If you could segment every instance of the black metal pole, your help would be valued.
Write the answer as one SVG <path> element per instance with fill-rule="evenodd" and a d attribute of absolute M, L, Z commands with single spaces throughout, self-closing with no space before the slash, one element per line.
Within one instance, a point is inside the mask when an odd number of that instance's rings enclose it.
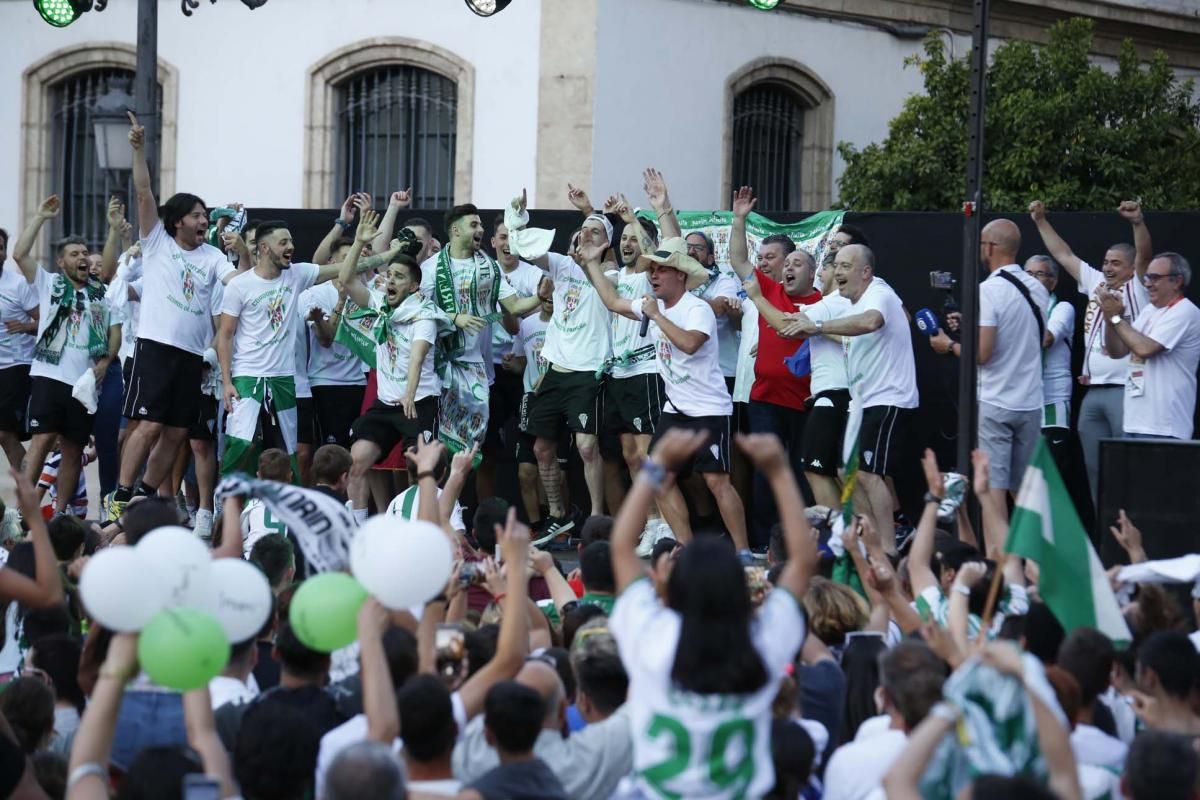
<path fill-rule="evenodd" d="M 957 439 L 957 466 L 961 473 L 971 476 L 971 452 L 976 447 L 978 414 L 977 396 L 978 288 L 980 273 L 980 244 L 983 212 L 982 191 L 984 164 L 985 91 L 988 56 L 988 14 L 989 0 L 973 0 L 974 16 L 969 107 L 966 189 L 964 208 L 963 265 L 961 288 L 961 309 L 963 321 L 961 332 L 961 353 L 959 367 L 959 413 Z"/>
<path fill-rule="evenodd" d="M 157 40 L 158 0 L 138 0 L 136 70 L 134 85 L 135 111 L 139 121 L 145 127 L 145 152 L 151 175 L 151 184 L 158 192 L 160 125 L 157 100 Z M 130 197 L 128 204 L 131 214 L 136 212 L 136 202 Z"/>

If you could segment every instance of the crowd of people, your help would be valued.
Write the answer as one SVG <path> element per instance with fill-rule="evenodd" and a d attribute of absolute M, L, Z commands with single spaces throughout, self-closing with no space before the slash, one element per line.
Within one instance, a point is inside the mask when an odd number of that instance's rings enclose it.
<path fill-rule="evenodd" d="M 1029 207 L 1047 252 L 1018 265 L 1020 230 L 1008 219 L 984 227 L 978 319 L 951 314 L 927 338 L 933 350 L 959 357 L 962 326 L 978 325 L 979 443 L 969 477 L 945 472 L 911 435 L 919 404 L 911 314 L 878 269 L 865 230 L 837 224 L 811 253 L 783 234 L 749 242 L 750 186 L 734 194 L 726 265 L 708 233 L 683 230 L 660 172 L 642 174 L 649 213 L 615 193 L 598 209 L 573 185 L 568 196 L 582 218 L 565 253 L 552 252 L 554 232 L 531 228 L 523 193 L 487 227 L 471 204 L 446 211 L 442 230 L 405 213 L 412 193 L 397 191 L 381 215 L 366 194 L 349 197 L 309 262 L 300 262 L 286 220 L 256 220 L 181 192 L 158 205 L 143 151 L 145 132 L 131 114 L 136 229 L 115 197 L 101 254 L 77 236 L 54 242 L 55 270 L 35 258 L 41 229 L 62 212 L 58 197 L 47 198 L 12 245 L 0 230 L 0 442 L 11 465 L 17 500 L 0 530 L 0 795 L 21 798 L 574 798 L 1118 798 L 1168 800 L 1200 797 L 1200 564 L 1189 578 L 1149 560 L 1136 521 L 1122 512 L 1111 530 L 1133 566 L 1109 572 L 1129 637 L 1063 621 L 1039 592 L 1039 564 L 1008 551 L 1010 510 L 1040 437 L 1069 471 L 1068 440 L 1078 434 L 1094 499 L 1102 437 L 1191 438 L 1200 350 L 1200 311 L 1185 295 L 1191 268 L 1179 253 L 1154 254 L 1139 205 L 1121 204 L 1135 241 L 1110 247 L 1097 271 L 1055 234 L 1039 201 Z M 139 633 L 106 630 L 81 599 L 81 579 L 96 552 L 137 545 L 152 531 L 182 524 L 220 559 L 246 559 L 267 577 L 274 607 L 261 631 L 232 645 L 220 676 L 189 692 L 158 685 L 139 665 Z M 451 541 L 455 566 L 443 589 L 415 609 L 390 609 L 374 596 L 361 603 L 352 645 L 318 650 L 289 611 L 297 588 L 327 569 L 307 516 L 319 495 L 346 510 L 344 538 L 374 518 L 434 524 Z M 1081 419 L 1070 420 L 1075 306 L 1053 294 L 1062 267 L 1087 297 Z M 921 469 L 927 488 L 916 526 L 904 523 L 892 478 Z M 307 489 L 286 518 L 276 488 Z M 102 487 L 86 487 L 83 467 L 98 456 Z M 89 490 L 103 496 L 101 519 L 87 520 Z M 982 509 L 979 532 L 965 509 L 968 490 Z M 224 487 L 253 480 L 255 500 Z M 581 463 L 585 498 L 567 478 Z M 499 467 L 517 464 L 515 484 Z"/>

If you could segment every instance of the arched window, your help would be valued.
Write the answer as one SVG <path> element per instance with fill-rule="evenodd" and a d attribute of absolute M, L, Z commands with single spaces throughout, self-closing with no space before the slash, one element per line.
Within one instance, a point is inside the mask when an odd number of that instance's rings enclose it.
<path fill-rule="evenodd" d="M 131 174 L 127 171 L 115 172 L 101 169 L 97 156 L 92 112 L 98 98 L 113 90 L 131 93 L 134 72 L 119 68 L 101 68 L 74 74 L 50 86 L 51 134 L 51 187 L 62 199 L 63 211 L 54 226 L 55 238 L 70 235 L 82 236 L 93 249 L 102 247 L 107 234 L 106 216 L 108 199 L 115 194 L 129 201 Z M 161 116 L 161 87 L 157 101 Z"/>
<path fill-rule="evenodd" d="M 788 60 L 768 58 L 756 60 L 734 74 L 727 86 L 726 170 L 723 196 L 728 197 L 737 186 L 746 185 L 754 187 L 761 211 L 816 211 L 828 207 L 832 199 L 833 127 L 834 100 L 830 89 L 804 66 Z"/>
<path fill-rule="evenodd" d="M 805 108 L 795 94 L 785 85 L 764 82 L 753 85 L 736 95 L 734 102 L 733 127 L 733 184 L 737 186 L 748 185 L 754 187 L 760 208 L 777 211 L 791 211 L 806 210 L 800 207 Z"/>
<path fill-rule="evenodd" d="M 350 192 L 365 191 L 374 196 L 376 207 L 386 207 L 390 193 L 412 185 L 415 208 L 438 208 L 453 205 L 455 173 L 457 86 L 452 79 L 411 65 L 394 65 L 358 73 L 336 86 L 336 175 L 332 202 L 337 207 Z"/>

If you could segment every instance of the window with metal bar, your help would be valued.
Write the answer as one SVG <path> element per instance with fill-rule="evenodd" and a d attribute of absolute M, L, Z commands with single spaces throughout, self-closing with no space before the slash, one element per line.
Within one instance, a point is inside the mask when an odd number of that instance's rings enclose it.
<path fill-rule="evenodd" d="M 55 239 L 70 235 L 82 236 L 93 249 L 102 248 L 107 235 L 107 206 L 109 198 L 115 194 L 125 199 L 128 210 L 131 174 L 125 171 L 112 172 L 101 169 L 97 157 L 92 111 L 97 99 L 106 93 L 112 84 L 120 83 L 127 92 L 135 75 L 132 71 L 106 68 L 76 74 L 51 87 L 52 129 L 52 189 L 62 200 L 63 210 L 53 229 Z M 160 85 L 157 101 L 161 120 L 162 94 Z"/>
<path fill-rule="evenodd" d="M 801 208 L 801 171 L 804 137 L 804 115 L 806 110 L 798 95 L 786 85 L 774 82 L 755 83 L 734 97 L 733 124 L 732 183 L 734 187 L 748 185 L 753 187 L 758 199 L 757 208 L 762 211 L 795 211 L 812 210 Z"/>
<path fill-rule="evenodd" d="M 336 208 L 350 193 L 362 191 L 372 195 L 376 208 L 386 207 L 391 192 L 412 186 L 414 208 L 443 208 L 453 205 L 457 111 L 457 83 L 439 74 L 413 66 L 395 65 L 361 72 L 336 87 L 335 184 L 331 202 Z"/>

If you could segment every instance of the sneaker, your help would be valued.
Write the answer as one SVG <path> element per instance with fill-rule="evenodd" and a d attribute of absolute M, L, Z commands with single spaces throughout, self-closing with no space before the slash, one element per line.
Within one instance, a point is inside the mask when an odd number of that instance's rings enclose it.
<path fill-rule="evenodd" d="M 756 561 L 766 561 L 769 557 L 769 545 L 764 545 L 759 547 L 752 547 L 749 551 Z"/>
<path fill-rule="evenodd" d="M 563 537 L 569 545 L 569 536 L 565 535 L 576 526 L 571 519 L 563 517 L 550 517 L 543 518 L 535 533 L 535 538 L 531 542 L 532 546 L 540 547 L 552 543 L 561 548 L 562 544 L 554 541 L 558 538 Z"/>
<path fill-rule="evenodd" d="M 115 490 L 102 498 L 102 507 L 104 519 L 109 522 L 117 522 L 123 514 L 128 504 L 128 501 L 120 501 L 115 499 Z"/>
<path fill-rule="evenodd" d="M 938 508 L 938 520 L 946 523 L 954 521 L 958 509 L 961 505 L 965 498 L 968 482 L 965 476 L 958 473 L 951 472 L 943 474 L 944 492 L 944 497 Z"/>
<path fill-rule="evenodd" d="M 213 512 L 208 510 L 201 509 L 197 511 L 193 529 L 194 534 L 203 541 L 207 542 L 211 540 L 213 525 Z"/>
<path fill-rule="evenodd" d="M 638 557 L 645 559 L 651 556 L 654 547 L 660 537 L 658 527 L 650 522 L 648 522 L 642 534 L 635 552 Z"/>

